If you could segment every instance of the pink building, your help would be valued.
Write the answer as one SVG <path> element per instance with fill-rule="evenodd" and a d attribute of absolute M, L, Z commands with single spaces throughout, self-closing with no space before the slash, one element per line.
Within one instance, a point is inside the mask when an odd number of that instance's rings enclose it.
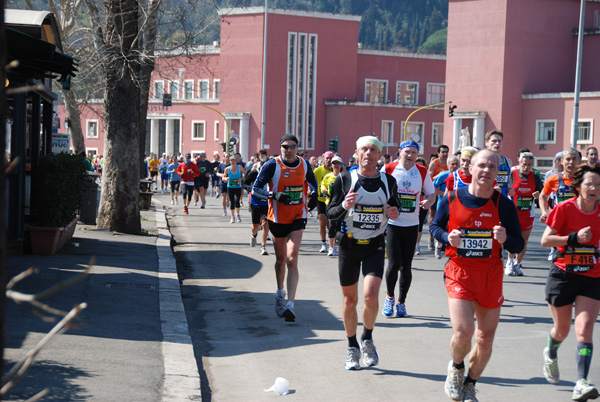
<path fill-rule="evenodd" d="M 447 84 L 447 98 L 458 106 L 453 118 L 445 117 L 444 141 L 455 150 L 459 147 L 461 130 L 468 127 L 472 144 L 482 148 L 484 133 L 492 129 L 500 129 L 505 133 L 505 143 L 503 153 L 515 162 L 519 147 L 528 147 L 536 156 L 536 165 L 544 171 L 551 167 L 555 153 L 571 146 L 577 46 L 577 33 L 579 20 L 580 2 L 571 0 L 492 0 L 468 1 L 450 0 L 449 9 L 446 80 Z M 582 66 L 578 137 L 577 146 L 584 156 L 586 147 L 600 145 L 600 139 L 594 136 L 594 122 L 600 118 L 600 75 L 596 72 L 600 61 L 600 6 L 598 2 L 587 1 Z"/>
<path fill-rule="evenodd" d="M 445 101 L 446 56 L 363 50 L 358 42 L 359 17 L 326 13 L 268 9 L 266 29 L 266 58 L 264 54 L 265 10 L 259 7 L 226 9 L 222 11 L 221 43 L 210 46 L 199 46 L 190 55 L 164 55 L 159 59 L 152 79 L 149 102 L 146 150 L 158 153 L 205 152 L 210 155 L 223 150 L 221 144 L 227 140 L 227 123 L 231 136 L 237 140 L 236 148 L 246 159 L 261 148 L 267 148 L 271 154 L 279 153 L 279 138 L 286 133 L 294 133 L 300 140 L 300 148 L 310 155 L 319 155 L 329 148 L 329 139 L 338 138 L 340 155 L 346 159 L 354 153 L 356 138 L 368 134 L 378 136 L 386 145 L 386 151 L 394 156 L 403 137 L 404 123 L 409 115 L 420 107 Z M 444 106 L 421 111 L 410 118 L 405 135 L 422 144 L 422 153 L 429 155 L 442 142 Z M 82 122 L 87 147 L 91 152 L 103 153 L 102 105 L 98 104 L 98 110 L 82 109 Z M 162 101 L 163 93 L 172 94 L 172 106 L 164 107 Z M 263 73 L 266 78 L 263 109 Z M 64 108 L 59 108 L 59 116 L 64 117 Z M 265 58 L 267 71 L 262 70 Z"/>

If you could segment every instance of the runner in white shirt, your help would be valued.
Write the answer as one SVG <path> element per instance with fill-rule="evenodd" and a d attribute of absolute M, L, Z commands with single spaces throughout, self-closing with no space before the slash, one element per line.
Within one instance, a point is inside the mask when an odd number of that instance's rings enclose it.
<path fill-rule="evenodd" d="M 398 161 L 385 165 L 385 171 L 396 179 L 400 204 L 400 214 L 397 219 L 389 221 L 386 237 L 386 247 L 388 258 L 388 266 L 386 272 L 387 295 L 382 313 L 386 316 L 393 316 L 395 303 L 396 317 L 403 317 L 407 316 L 405 304 L 406 297 L 412 281 L 412 263 L 418 234 L 419 216 L 419 208 L 429 209 L 435 199 L 435 191 L 432 180 L 426 167 L 415 164 L 419 150 L 419 145 L 412 141 L 405 141 L 400 146 L 400 156 Z M 394 295 L 394 290 L 399 278 L 399 292 L 397 304 Z M 426 196 L 421 200 L 421 190 Z"/>

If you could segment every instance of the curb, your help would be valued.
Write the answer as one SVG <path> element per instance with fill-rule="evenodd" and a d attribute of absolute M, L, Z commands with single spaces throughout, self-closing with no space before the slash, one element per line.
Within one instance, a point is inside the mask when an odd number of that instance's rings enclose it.
<path fill-rule="evenodd" d="M 192 341 L 182 300 L 176 264 L 171 247 L 171 235 L 167 225 L 166 212 L 162 203 L 152 200 L 156 210 L 156 227 L 158 231 L 156 246 L 158 262 L 159 298 L 162 339 L 161 345 L 163 357 L 164 375 L 162 401 L 201 401 L 200 377 L 194 353 Z"/>

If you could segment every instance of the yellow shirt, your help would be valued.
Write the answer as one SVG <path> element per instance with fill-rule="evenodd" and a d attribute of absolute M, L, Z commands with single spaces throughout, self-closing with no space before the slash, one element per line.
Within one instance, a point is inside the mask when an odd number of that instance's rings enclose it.
<path fill-rule="evenodd" d="M 331 198 L 331 189 L 337 177 L 333 172 L 332 172 L 325 175 L 322 180 L 320 188 L 320 191 L 326 190 L 328 195 L 327 197 L 326 195 L 325 205 L 329 205 Z"/>
<path fill-rule="evenodd" d="M 152 171 L 158 171 L 160 163 L 160 161 L 156 159 L 150 159 L 148 165 L 149 163 L 149 170 Z"/>
<path fill-rule="evenodd" d="M 326 197 L 322 194 L 321 189 L 321 183 L 324 177 L 328 174 L 332 172 L 332 170 L 327 170 L 324 166 L 320 166 L 316 168 L 315 168 L 313 172 L 318 185 L 317 187 L 318 189 L 318 201 L 324 202 L 326 201 Z"/>

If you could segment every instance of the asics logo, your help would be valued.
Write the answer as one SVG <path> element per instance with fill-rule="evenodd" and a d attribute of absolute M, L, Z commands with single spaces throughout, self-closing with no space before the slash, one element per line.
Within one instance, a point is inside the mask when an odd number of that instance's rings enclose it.
<path fill-rule="evenodd" d="M 480 217 L 492 217 L 492 214 L 486 213 L 487 212 L 482 212 L 480 215 Z"/>

